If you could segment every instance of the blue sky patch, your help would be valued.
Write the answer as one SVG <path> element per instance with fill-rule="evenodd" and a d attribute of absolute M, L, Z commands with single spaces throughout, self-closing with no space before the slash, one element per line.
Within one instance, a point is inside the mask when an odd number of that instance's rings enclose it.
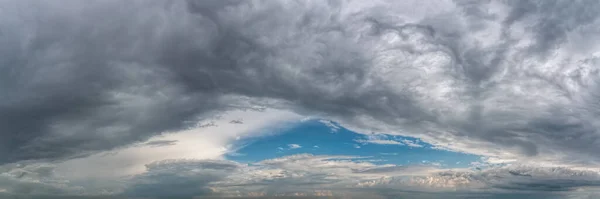
<path fill-rule="evenodd" d="M 357 133 L 344 128 L 333 122 L 321 120 L 309 120 L 297 124 L 290 128 L 261 137 L 243 138 L 237 141 L 234 146 L 241 147 L 236 151 L 226 155 L 228 159 L 241 162 L 248 163 L 290 155 L 306 153 L 316 155 L 342 155 L 367 157 L 356 161 L 369 161 L 375 164 L 385 164 L 408 165 L 420 164 L 435 165 L 446 168 L 468 167 L 471 162 L 480 161 L 480 156 L 437 149 L 434 149 L 432 145 L 417 138 L 378 134 L 366 135 Z"/>

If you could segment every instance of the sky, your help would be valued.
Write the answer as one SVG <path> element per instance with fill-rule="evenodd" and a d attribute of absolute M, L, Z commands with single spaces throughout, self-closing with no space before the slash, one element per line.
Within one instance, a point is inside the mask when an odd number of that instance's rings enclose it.
<path fill-rule="evenodd" d="M 432 145 L 415 138 L 399 136 L 388 136 L 384 134 L 376 133 L 365 135 L 348 130 L 331 121 L 310 119 L 293 124 L 289 124 L 288 128 L 277 132 L 267 133 L 263 136 L 247 138 L 241 138 L 232 144 L 241 148 L 225 155 L 227 159 L 242 163 L 253 163 L 258 161 L 299 154 L 347 156 L 361 157 L 360 161 L 371 162 L 377 165 L 391 164 L 401 166 L 424 165 L 431 165 L 446 168 L 459 168 L 470 167 L 471 163 L 481 161 L 481 156 L 437 149 Z"/>
<path fill-rule="evenodd" d="M 583 199 L 600 197 L 600 44 L 600 2 L 592 0 L 524 0 L 520 1 L 418 0 L 304 0 L 92 0 L 84 1 L 0 0 L 0 198 L 267 198 L 552 198 Z"/>

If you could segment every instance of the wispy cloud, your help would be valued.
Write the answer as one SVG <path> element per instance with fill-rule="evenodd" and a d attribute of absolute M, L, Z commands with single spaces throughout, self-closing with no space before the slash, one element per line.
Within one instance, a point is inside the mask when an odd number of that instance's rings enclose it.
<path fill-rule="evenodd" d="M 402 144 L 410 147 L 423 147 L 423 145 L 417 143 L 417 142 L 405 139 L 404 139 L 399 142 L 402 142 Z"/>
<path fill-rule="evenodd" d="M 341 128 L 340 126 L 331 121 L 327 120 L 325 120 L 322 119 L 318 121 L 324 124 L 331 129 L 331 132 L 338 132 Z"/>
<path fill-rule="evenodd" d="M 366 144 L 370 144 L 391 145 L 402 145 L 410 147 L 418 147 L 416 148 L 425 147 L 419 143 L 418 139 L 414 141 L 406 139 L 390 139 L 394 137 L 381 134 L 372 134 L 367 136 L 367 139 L 356 139 L 355 141 L 359 143 Z"/>
<path fill-rule="evenodd" d="M 375 139 L 371 139 L 369 140 L 356 140 L 356 142 L 363 143 L 377 144 L 386 145 L 402 145 L 404 144 L 398 141 L 392 140 L 385 140 Z"/>

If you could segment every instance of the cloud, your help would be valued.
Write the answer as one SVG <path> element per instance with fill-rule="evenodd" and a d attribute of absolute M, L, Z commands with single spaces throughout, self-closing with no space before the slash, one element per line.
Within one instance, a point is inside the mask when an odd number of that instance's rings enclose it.
<path fill-rule="evenodd" d="M 598 11 L 600 3 L 596 1 L 439 1 L 434 3 L 419 1 L 270 1 L 254 0 L 158 1 L 119 1 L 115 0 L 60 3 L 27 0 L 19 1 L 0 0 L 0 129 L 0 189 L 3 194 L 56 195 L 88 193 L 110 195 L 123 188 L 128 196 L 188 196 L 218 193 L 235 194 L 232 190 L 271 194 L 319 193 L 333 192 L 372 193 L 385 197 L 417 190 L 440 196 L 430 192 L 448 190 L 481 191 L 481 197 L 512 197 L 508 192 L 551 192 L 558 197 L 576 197 L 578 191 L 593 193 L 597 187 L 600 143 L 599 96 Z M 264 110 L 268 108 L 290 110 L 306 116 L 317 115 L 335 131 L 342 125 L 364 133 L 395 134 L 416 137 L 439 148 L 487 156 L 488 163 L 523 163 L 471 171 L 376 165 L 343 157 L 301 155 L 264 161 L 252 167 L 215 161 L 188 161 L 150 164 L 145 171 L 143 165 L 177 151 L 181 157 L 216 158 L 227 151 L 228 139 L 239 136 L 214 133 L 199 142 L 165 132 L 178 132 L 189 135 L 200 127 L 225 126 L 207 120 L 227 110 Z M 417 141 L 369 138 L 359 142 L 421 146 Z M 129 186 L 109 180 L 95 184 L 102 176 L 134 175 Z M 244 126 L 248 125 L 251 121 L 244 118 Z"/>
<path fill-rule="evenodd" d="M 436 198 L 440 195 L 457 198 L 474 197 L 499 198 L 514 197 L 553 198 L 563 198 L 567 196 L 586 196 L 594 192 L 594 187 L 598 187 L 600 182 L 600 175 L 595 171 L 581 170 L 559 167 L 541 167 L 537 165 L 508 165 L 488 168 L 481 170 L 459 169 L 444 169 L 437 167 L 416 165 L 412 166 L 378 165 L 366 162 L 360 162 L 360 157 L 334 156 L 316 156 L 308 154 L 301 154 L 263 161 L 251 166 L 238 170 L 243 173 L 230 175 L 220 182 L 215 182 L 211 186 L 215 191 L 225 195 L 246 196 L 250 194 L 269 196 L 281 196 L 299 193 L 309 196 L 315 196 L 316 192 L 327 190 L 334 196 L 351 196 L 355 194 L 361 194 L 373 196 L 400 197 L 409 197 L 418 192 L 417 198 L 426 195 Z"/>
<path fill-rule="evenodd" d="M 186 160 L 168 160 L 154 163 L 147 165 L 147 172 L 136 176 L 131 179 L 131 183 L 122 195 L 137 197 L 153 197 L 186 198 L 190 198 L 194 196 L 210 195 L 212 192 L 208 185 L 212 182 L 218 181 L 229 175 L 231 171 L 237 170 L 238 166 L 236 163 L 225 161 L 203 160 L 204 161 Z"/>
<path fill-rule="evenodd" d="M 55 166 L 51 164 L 32 163 L 27 165 L 19 164 L 7 164 L 0 167 L 0 187 L 1 193 L 15 193 L 29 195 L 50 195 L 73 194 L 81 193 L 84 191 L 82 187 L 72 184 L 67 180 L 55 174 Z"/>
<path fill-rule="evenodd" d="M 420 144 L 419 145 L 417 140 L 417 142 L 410 140 L 405 139 L 401 140 L 402 143 L 403 144 L 410 147 L 415 147 L 419 148 L 424 146 Z"/>
<path fill-rule="evenodd" d="M 218 117 L 200 123 L 212 123 L 216 126 L 193 128 L 181 131 L 165 133 L 159 136 L 152 137 L 147 141 L 80 158 L 56 162 L 56 172 L 70 180 L 82 182 L 89 181 L 116 181 L 123 177 L 140 174 L 146 170 L 146 164 L 167 159 L 220 159 L 226 154 L 230 155 L 242 146 L 234 146 L 230 145 L 239 137 L 248 138 L 262 136 L 262 132 L 275 131 L 288 125 L 287 121 L 299 118 L 296 114 L 290 112 L 273 110 L 257 111 L 244 111 L 239 110 L 223 113 Z M 245 124 L 241 125 L 229 122 L 233 118 L 244 118 Z"/>
<path fill-rule="evenodd" d="M 154 147 L 158 147 L 165 146 L 174 145 L 179 141 L 175 140 L 158 140 L 154 141 L 151 141 L 146 143 L 146 145 Z"/>
<path fill-rule="evenodd" d="M 291 149 L 297 149 L 302 148 L 302 146 L 297 144 L 288 144 L 288 148 Z"/>
<path fill-rule="evenodd" d="M 403 143 L 393 140 L 384 140 L 376 139 L 372 139 L 370 140 L 356 140 L 356 142 L 363 143 L 363 144 L 368 143 L 374 144 L 389 145 L 403 145 Z"/>
<path fill-rule="evenodd" d="M 52 172 L 53 166 L 49 165 L 3 167 L 0 173 L 0 187 L 21 198 L 44 198 L 77 196 L 93 198 L 99 196 L 106 198 L 140 197 L 145 198 L 191 198 L 199 196 L 216 197 L 287 196 L 311 196 L 327 195 L 339 197 L 363 198 L 367 196 L 387 198 L 407 197 L 416 198 L 437 198 L 443 196 L 450 198 L 481 197 L 490 198 L 569 198 L 586 197 L 594 194 L 600 184 L 600 174 L 594 170 L 559 167 L 546 167 L 538 165 L 503 165 L 484 168 L 480 170 L 462 169 L 446 169 L 429 165 L 379 165 L 363 161 L 364 157 L 301 154 L 266 160 L 251 164 L 244 164 L 223 160 L 196 160 L 186 159 L 158 161 L 146 165 L 146 172 L 120 179 L 113 189 L 91 189 L 66 180 L 62 180 Z"/>
<path fill-rule="evenodd" d="M 526 160 L 593 167 L 600 161 L 596 153 L 600 148 L 598 93 L 597 14 L 598 2 L 544 1 L 502 2 L 440 1 L 435 6 L 419 1 L 226 1 L 103 1 L 62 3 L 33 1 L 6 1 L 0 1 L 3 10 L 0 22 L 0 94 L 0 162 L 6 163 L 28 160 L 53 160 L 80 157 L 140 142 L 160 133 L 194 127 L 197 121 L 224 110 L 276 108 L 292 110 L 305 115 L 323 115 L 346 126 L 370 132 L 409 135 L 449 149 L 506 159 Z"/>
<path fill-rule="evenodd" d="M 325 120 L 322 119 L 318 121 L 330 128 L 332 133 L 335 133 L 337 132 L 342 128 L 334 122 L 333 121 Z"/>
<path fill-rule="evenodd" d="M 394 137 L 385 135 L 377 134 L 371 134 L 366 136 L 366 139 L 357 139 L 353 141 L 363 144 L 369 144 L 390 145 L 401 145 L 419 148 L 424 146 L 418 143 L 420 142 L 417 140 L 414 141 L 406 139 L 395 139 Z"/>
<path fill-rule="evenodd" d="M 243 173 L 236 175 L 231 175 L 226 179 L 218 183 L 213 184 L 213 188 L 217 191 L 226 195 L 234 194 L 240 194 L 243 196 L 248 193 L 263 193 L 268 196 L 281 195 L 287 195 L 295 193 L 303 193 L 311 195 L 316 191 L 321 190 L 334 189 L 349 183 L 350 179 L 358 179 L 358 176 L 352 176 L 353 170 L 365 169 L 374 166 L 372 163 L 356 163 L 350 160 L 360 157 L 336 156 L 315 156 L 308 154 L 300 154 L 262 161 L 257 163 L 253 166 L 243 169 Z"/>

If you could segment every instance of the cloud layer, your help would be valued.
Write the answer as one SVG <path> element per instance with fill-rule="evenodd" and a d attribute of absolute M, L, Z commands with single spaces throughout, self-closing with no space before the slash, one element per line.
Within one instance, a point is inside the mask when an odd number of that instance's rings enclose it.
<path fill-rule="evenodd" d="M 206 197 L 239 197 L 243 198 L 285 196 L 292 196 L 352 198 L 376 197 L 383 198 L 409 197 L 414 198 L 466 198 L 470 197 L 501 198 L 578 198 L 593 197 L 600 185 L 600 175 L 597 171 L 559 167 L 541 167 L 537 165 L 511 165 L 497 166 L 480 169 L 445 169 L 431 165 L 398 166 L 394 165 L 376 165 L 362 157 L 342 156 L 318 156 L 307 154 L 301 154 L 262 161 L 253 164 L 244 164 L 223 160 L 202 160 L 182 159 L 157 161 L 146 165 L 147 170 L 142 173 L 106 183 L 113 186 L 95 186 L 91 180 L 83 184 L 65 179 L 55 174 L 54 166 L 50 164 L 6 165 L 0 168 L 0 195 L 19 197 L 46 198 L 56 198 L 73 196 L 93 198 L 99 196 L 106 198 L 183 198 Z"/>
<path fill-rule="evenodd" d="M 600 146 L 599 120 L 600 108 L 598 36 L 598 11 L 600 3 L 596 1 L 384 1 L 360 1 L 342 0 L 320 1 L 215 0 L 193 1 L 128 1 L 104 0 L 56 2 L 0 0 L 0 154 L 0 163 L 13 163 L 26 160 L 61 160 L 85 156 L 142 141 L 160 133 L 194 127 L 198 121 L 225 110 L 274 108 L 292 110 L 300 114 L 321 115 L 362 131 L 414 136 L 442 148 L 488 156 L 501 161 L 513 160 L 590 168 L 598 167 Z M 524 180 L 523 185 L 545 187 L 545 182 L 532 182 Z M 597 184 L 577 181 L 576 185 L 593 186 Z M 519 171 L 513 178 L 528 177 Z M 511 188 L 501 183 L 492 187 Z M 152 145 L 170 144 L 166 140 Z M 560 185 L 560 189 L 574 188 Z"/>
<path fill-rule="evenodd" d="M 359 128 L 414 135 L 442 145 L 460 141 L 449 149 L 488 148 L 470 152 L 514 158 L 526 157 L 594 165 L 598 159 L 594 152 L 598 150 L 597 115 L 598 110 L 596 36 L 597 2 L 545 1 L 499 2 L 438 2 L 434 5 L 418 1 L 338 1 L 184 1 L 174 2 L 152 1 L 102 1 L 58 3 L 33 1 L 2 1 L 4 15 L 0 25 L 3 31 L 0 69 L 2 81 L 0 107 L 2 127 L 1 162 L 13 162 L 18 160 L 72 157 L 125 145 L 165 131 L 184 128 L 213 111 L 236 108 L 252 108 L 254 103 L 306 112 L 319 113 Z"/>
<path fill-rule="evenodd" d="M 422 196 L 440 194 L 458 198 L 484 196 L 501 198 L 511 194 L 533 197 L 564 198 L 570 194 L 588 196 L 600 185 L 600 176 L 597 172 L 556 167 L 535 167 L 524 165 L 500 166 L 480 170 L 458 169 L 443 169 L 433 166 L 421 165 L 410 166 L 378 165 L 361 161 L 361 157 L 337 156 L 314 156 L 307 153 L 262 161 L 249 166 L 220 161 L 171 161 L 149 164 L 147 173 L 135 177 L 133 182 L 139 183 L 132 186 L 134 196 L 156 196 L 170 197 L 179 196 L 210 195 L 245 197 L 256 196 L 346 196 L 352 198 L 365 194 L 375 197 L 407 197 L 417 192 L 417 198 Z M 163 190 L 174 185 L 172 192 Z M 142 188 L 150 188 L 143 192 Z M 153 194 L 157 190 L 161 194 Z"/>

